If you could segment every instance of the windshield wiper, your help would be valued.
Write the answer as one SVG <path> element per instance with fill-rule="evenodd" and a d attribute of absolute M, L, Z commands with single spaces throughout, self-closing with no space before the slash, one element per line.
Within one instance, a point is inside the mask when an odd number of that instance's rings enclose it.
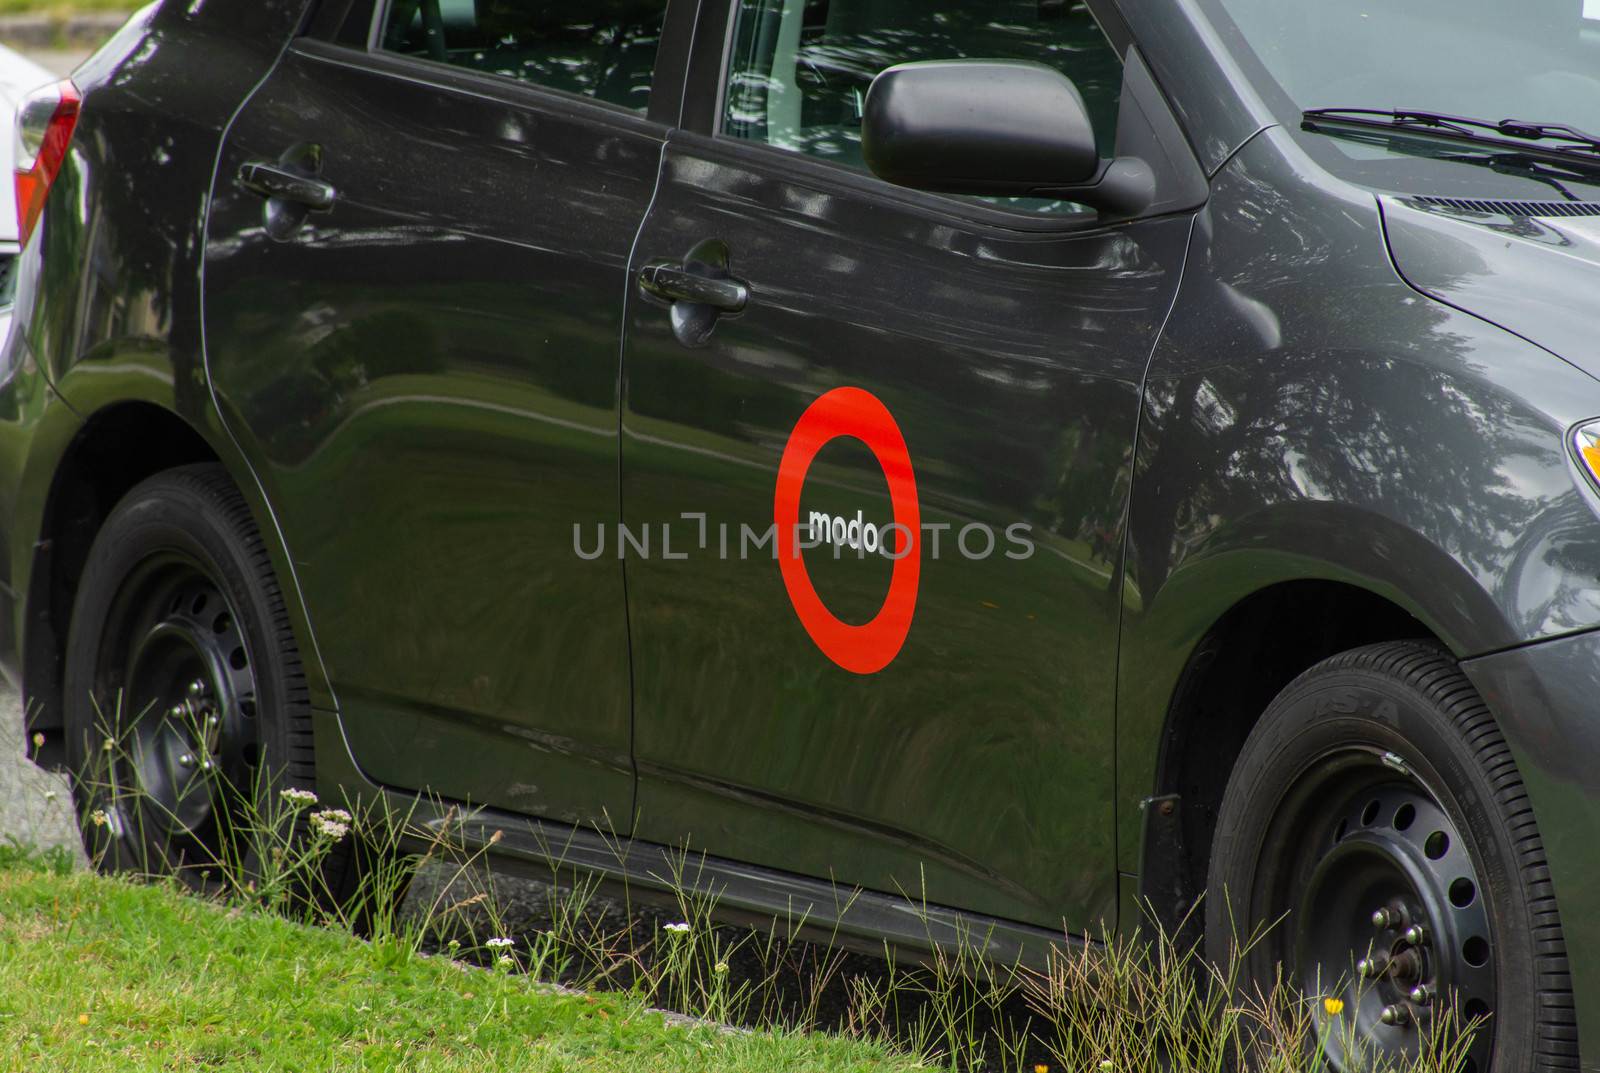
<path fill-rule="evenodd" d="M 1539 143 L 1537 150 L 1572 156 L 1600 156 L 1600 138 L 1566 124 L 1507 119 L 1492 121 L 1431 111 L 1331 107 L 1308 109 L 1302 113 L 1303 125 L 1313 128 L 1320 122 L 1390 130 L 1415 131 L 1476 142 L 1530 148 L 1528 143 Z"/>

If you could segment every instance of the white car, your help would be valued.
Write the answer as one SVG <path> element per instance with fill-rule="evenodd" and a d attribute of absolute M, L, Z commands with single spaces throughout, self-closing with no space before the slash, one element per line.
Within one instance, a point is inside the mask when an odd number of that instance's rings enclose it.
<path fill-rule="evenodd" d="M 51 73 L 12 49 L 0 46 L 0 108 L 14 117 L 16 108 L 31 91 L 57 80 Z M 0 195 L 0 319 L 0 339 L 8 326 L 14 291 L 13 269 L 19 250 L 19 229 L 15 197 Z M 0 137 L 0 174 L 11 175 L 15 154 L 15 137 Z"/>

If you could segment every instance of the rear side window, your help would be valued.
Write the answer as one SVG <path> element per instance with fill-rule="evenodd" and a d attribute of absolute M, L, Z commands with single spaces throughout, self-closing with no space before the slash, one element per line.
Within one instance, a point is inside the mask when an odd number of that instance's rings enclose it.
<path fill-rule="evenodd" d="M 385 15 L 379 44 L 385 50 L 424 58 L 581 95 L 641 113 L 646 111 L 667 0 L 423 0 L 392 0 Z"/>
<path fill-rule="evenodd" d="M 873 78 L 884 69 L 902 62 L 950 59 L 1020 59 L 1051 64 L 1072 79 L 1089 107 L 1102 157 L 1113 156 L 1122 62 L 1081 0 L 740 0 L 722 123 L 724 133 L 864 169 L 860 143 L 862 107 Z M 1042 199 L 987 199 L 1032 212 L 1079 212 L 1079 206 Z"/>

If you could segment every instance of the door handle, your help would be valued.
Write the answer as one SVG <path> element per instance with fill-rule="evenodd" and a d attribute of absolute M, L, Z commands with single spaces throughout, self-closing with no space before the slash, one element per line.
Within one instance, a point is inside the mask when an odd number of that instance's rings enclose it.
<path fill-rule="evenodd" d="M 237 180 L 240 186 L 264 198 L 294 203 L 316 211 L 324 211 L 332 208 L 337 193 L 331 184 L 280 165 L 260 162 L 244 163 L 238 171 Z"/>
<path fill-rule="evenodd" d="M 718 278 L 692 272 L 675 262 L 664 260 L 649 263 L 640 270 L 639 285 L 646 292 L 658 298 L 672 302 L 682 301 L 697 305 L 707 306 L 724 313 L 737 313 L 744 309 L 749 299 L 749 286 L 741 280 L 726 277 Z"/>

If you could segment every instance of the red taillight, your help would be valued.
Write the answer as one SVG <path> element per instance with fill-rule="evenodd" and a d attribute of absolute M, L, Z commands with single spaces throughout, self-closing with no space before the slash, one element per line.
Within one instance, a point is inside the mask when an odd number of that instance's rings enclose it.
<path fill-rule="evenodd" d="M 15 125 L 15 188 L 19 234 L 18 242 L 25 245 L 37 224 L 50 189 L 64 161 L 79 113 L 81 97 L 77 88 L 69 79 L 31 92 L 18 107 Z"/>

